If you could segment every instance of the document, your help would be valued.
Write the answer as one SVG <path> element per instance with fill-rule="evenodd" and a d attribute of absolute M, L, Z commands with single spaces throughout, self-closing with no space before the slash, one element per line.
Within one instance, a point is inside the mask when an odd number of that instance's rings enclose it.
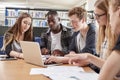
<path fill-rule="evenodd" d="M 76 72 L 80 72 L 80 71 L 84 72 L 84 69 L 82 67 L 72 66 L 50 66 L 46 68 L 32 68 L 30 72 L 30 75 L 39 74 L 43 74 L 54 73 L 58 73 L 58 72 L 60 73 L 63 72 L 61 73 L 66 72 L 63 74 L 67 73 Z"/>
<path fill-rule="evenodd" d="M 82 67 L 72 66 L 50 66 L 52 67 L 42 68 L 32 68 L 30 72 L 30 75 L 42 74 L 46 76 L 47 76 L 53 80 L 97 80 L 98 74 L 97 74 L 93 72 L 88 72 L 88 73 L 84 71 Z"/>

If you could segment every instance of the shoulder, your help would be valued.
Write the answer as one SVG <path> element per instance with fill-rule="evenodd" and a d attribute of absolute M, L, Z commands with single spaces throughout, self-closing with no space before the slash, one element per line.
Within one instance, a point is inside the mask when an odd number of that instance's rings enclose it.
<path fill-rule="evenodd" d="M 75 33 L 74 31 L 73 36 L 76 36 L 81 32 L 79 31 L 76 32 Z"/>
<path fill-rule="evenodd" d="M 8 30 L 6 33 L 5 31 L 4 38 L 7 39 L 11 39 L 13 37 L 13 33 L 10 33 Z"/>
<path fill-rule="evenodd" d="M 43 37 L 48 36 L 49 36 L 51 31 L 51 29 L 49 27 L 46 31 L 41 34 L 41 37 L 45 36 Z"/>
<path fill-rule="evenodd" d="M 96 26 L 92 23 L 88 24 L 89 29 L 87 33 L 88 35 L 88 36 L 92 34 L 96 34 L 96 28 L 95 30 Z"/>
<path fill-rule="evenodd" d="M 14 37 L 13 33 L 10 33 L 8 30 L 6 33 L 5 31 L 4 38 L 4 44 L 3 44 L 5 47 L 10 44 L 11 45 L 10 43 L 12 42 Z"/>
<path fill-rule="evenodd" d="M 95 31 L 96 29 L 96 27 L 94 23 L 90 23 L 89 25 L 88 23 L 89 29 L 90 30 Z"/>

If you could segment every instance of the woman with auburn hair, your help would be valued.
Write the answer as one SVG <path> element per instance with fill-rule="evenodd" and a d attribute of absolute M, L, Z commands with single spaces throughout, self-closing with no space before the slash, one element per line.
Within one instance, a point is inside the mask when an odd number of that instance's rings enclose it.
<path fill-rule="evenodd" d="M 110 21 L 112 33 L 117 36 L 117 40 L 116 45 L 115 45 L 111 54 L 106 61 L 102 68 L 100 72 L 99 79 L 97 80 L 111 80 L 115 79 L 116 80 L 120 80 L 120 61 L 119 63 L 120 59 L 120 0 L 109 0 L 109 7 Z"/>
<path fill-rule="evenodd" d="M 6 53 L 8 57 L 23 58 L 22 50 L 20 46 L 20 41 L 33 41 L 33 37 L 32 22 L 32 17 L 27 13 L 22 13 L 16 21 L 14 25 L 6 32 L 5 31 L 4 37 L 4 41 L 2 49 L 5 50 L 5 54 Z"/>

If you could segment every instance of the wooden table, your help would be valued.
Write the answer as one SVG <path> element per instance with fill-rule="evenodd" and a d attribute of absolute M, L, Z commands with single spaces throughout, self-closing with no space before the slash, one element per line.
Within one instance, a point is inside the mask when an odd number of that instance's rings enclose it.
<path fill-rule="evenodd" d="M 31 75 L 29 74 L 32 67 L 33 68 L 41 68 L 38 66 L 34 66 L 36 65 L 29 64 L 25 62 L 23 61 L 25 60 L 14 60 L 10 61 L 0 61 L 0 80 L 51 80 L 46 77 L 42 75 Z M 84 70 L 88 72 L 92 71 L 91 70 L 89 67 L 85 67 Z"/>

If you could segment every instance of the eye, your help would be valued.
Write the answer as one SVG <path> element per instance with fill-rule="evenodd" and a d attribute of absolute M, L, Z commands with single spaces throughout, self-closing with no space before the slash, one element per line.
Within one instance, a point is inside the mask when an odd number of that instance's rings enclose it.
<path fill-rule="evenodd" d="M 31 25 L 31 22 L 23 21 L 23 23 L 27 25 Z"/>
<path fill-rule="evenodd" d="M 28 25 L 31 25 L 31 23 L 28 23 Z"/>
<path fill-rule="evenodd" d="M 47 19 L 48 23 L 53 22 L 54 24 L 55 20 L 48 20 Z"/>

